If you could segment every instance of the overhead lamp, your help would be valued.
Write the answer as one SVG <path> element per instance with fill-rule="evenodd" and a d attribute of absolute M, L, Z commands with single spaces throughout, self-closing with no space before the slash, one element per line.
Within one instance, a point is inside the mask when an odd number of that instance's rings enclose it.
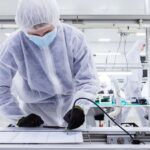
<path fill-rule="evenodd" d="M 132 72 L 128 71 L 105 71 L 101 72 L 98 72 L 98 75 L 104 74 L 114 76 L 115 75 L 128 76 L 132 75 Z"/>
<path fill-rule="evenodd" d="M 13 24 L 0 24 L 1 29 L 17 29 L 19 27 L 17 25 Z"/>
<path fill-rule="evenodd" d="M 104 52 L 106 53 L 103 52 L 101 53 L 96 53 L 92 56 L 121 56 L 121 53 L 113 52 Z"/>
<path fill-rule="evenodd" d="M 101 38 L 97 40 L 100 42 L 110 42 L 112 40 L 108 38 Z"/>
<path fill-rule="evenodd" d="M 9 37 L 11 34 L 12 33 L 5 33 L 5 36 Z"/>
<path fill-rule="evenodd" d="M 143 32 L 139 33 L 136 33 L 136 36 L 146 36 L 146 33 L 141 33 Z"/>
<path fill-rule="evenodd" d="M 145 28 L 150 28 L 150 24 L 143 24 L 142 26 Z"/>

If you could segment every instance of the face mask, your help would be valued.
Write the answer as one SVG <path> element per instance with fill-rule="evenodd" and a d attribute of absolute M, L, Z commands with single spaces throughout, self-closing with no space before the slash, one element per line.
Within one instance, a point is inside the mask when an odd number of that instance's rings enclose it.
<path fill-rule="evenodd" d="M 27 34 L 29 35 L 27 35 L 30 40 L 35 44 L 40 47 L 44 47 L 48 46 L 52 43 L 55 38 L 57 33 L 57 29 L 54 30 L 41 37 L 40 36 L 32 35 Z"/>

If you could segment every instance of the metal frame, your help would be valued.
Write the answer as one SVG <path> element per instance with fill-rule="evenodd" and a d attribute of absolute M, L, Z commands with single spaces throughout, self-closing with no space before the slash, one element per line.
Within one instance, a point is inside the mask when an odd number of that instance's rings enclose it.
<path fill-rule="evenodd" d="M 150 148 L 150 144 L 149 146 L 150 140 L 150 128 L 126 128 L 126 131 L 127 129 L 129 133 L 136 136 L 136 138 L 145 143 L 145 144 L 138 145 L 124 144 L 117 144 L 111 143 L 113 144 L 107 144 L 108 140 L 112 138 L 116 139 L 118 142 L 118 140 L 121 136 L 124 139 L 129 138 L 125 133 L 118 128 L 114 127 L 113 131 L 112 128 L 88 128 L 90 129 L 75 131 L 78 132 L 82 132 L 84 141 L 83 143 L 77 144 L 71 143 L 73 144 L 54 144 L 50 143 L 44 144 L 31 144 L 33 143 L 25 144 L 0 144 L 0 150 L 13 150 L 17 149 L 20 150 L 24 150 L 28 149 L 33 150 L 37 149 L 40 150 L 54 150 L 52 149 L 59 150 L 67 150 L 65 149 L 73 150 L 77 150 L 75 149 L 81 150 L 85 149 L 88 150 L 92 150 L 96 149 L 103 150 L 117 150 L 115 149 L 124 150 L 149 150 Z M 27 129 L 13 128 L 15 129 L 8 128 L 4 128 L 6 129 L 0 129 L 0 133 L 3 132 L 14 132 L 14 130 L 18 132 L 21 132 L 25 130 L 30 131 L 38 132 L 39 131 L 48 132 L 52 132 L 56 130 L 36 128 L 38 129 Z M 62 131 L 62 132 L 67 132 L 63 130 Z M 59 131 L 57 129 L 56 132 Z M 61 132 L 61 129 L 60 131 L 58 132 Z M 1 133 L 0 135 L 1 137 Z"/>
<path fill-rule="evenodd" d="M 89 14 L 85 15 L 80 14 L 74 15 L 67 15 L 64 14 L 60 16 L 61 20 L 65 21 L 66 22 L 70 21 L 77 22 L 81 22 L 85 21 L 92 22 L 97 22 L 102 23 L 107 22 L 111 23 L 113 22 L 117 23 L 122 22 L 136 24 L 142 23 L 146 24 L 150 24 L 150 15 L 98 15 L 92 14 L 94 15 Z M 0 23 L 14 23 L 14 19 L 15 17 L 14 15 L 10 16 L 5 15 L 1 16 L 0 17 Z"/>
<path fill-rule="evenodd" d="M 148 71 L 148 88 L 149 94 L 148 92 L 149 98 L 150 100 L 150 77 L 149 79 L 150 73 L 150 28 L 147 28 L 146 31 L 146 41 L 147 45 L 146 43 L 147 48 L 146 46 L 147 50 L 146 48 L 147 55 L 148 69 L 147 67 Z M 150 125 L 150 106 L 149 108 L 148 114 L 149 118 L 149 127 Z"/>

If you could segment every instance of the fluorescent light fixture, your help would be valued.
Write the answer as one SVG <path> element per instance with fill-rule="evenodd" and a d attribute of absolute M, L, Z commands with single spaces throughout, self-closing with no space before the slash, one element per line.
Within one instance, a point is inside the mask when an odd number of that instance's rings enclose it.
<path fill-rule="evenodd" d="M 102 83 L 103 82 L 111 83 L 111 80 L 109 76 L 105 74 L 101 74 L 99 77 L 99 79 Z"/>
<path fill-rule="evenodd" d="M 12 33 L 5 33 L 5 36 L 9 37 L 11 34 Z"/>
<path fill-rule="evenodd" d="M 103 53 L 104 52 L 100 53 L 96 53 L 92 56 L 121 56 L 121 53 L 113 52 L 107 52 Z"/>
<path fill-rule="evenodd" d="M 145 28 L 150 28 L 150 25 L 148 24 L 143 24 L 142 26 Z"/>
<path fill-rule="evenodd" d="M 112 40 L 108 38 L 102 38 L 97 40 L 100 42 L 110 42 Z"/>
<path fill-rule="evenodd" d="M 106 71 L 104 72 L 98 72 L 98 75 L 104 74 L 109 75 L 115 76 L 114 75 L 129 76 L 132 75 L 132 72 L 126 71 L 121 71 L 123 72 L 119 71 L 120 72 L 114 71 L 109 71 L 111 72 Z"/>
<path fill-rule="evenodd" d="M 1 28 L 4 29 L 17 29 L 19 27 L 17 25 L 13 24 L 1 24 Z"/>
<path fill-rule="evenodd" d="M 136 36 L 146 36 L 146 33 L 136 33 Z"/>

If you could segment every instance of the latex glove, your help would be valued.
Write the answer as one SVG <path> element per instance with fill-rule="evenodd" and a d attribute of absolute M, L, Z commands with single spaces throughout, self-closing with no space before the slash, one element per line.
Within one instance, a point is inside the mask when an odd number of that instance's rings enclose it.
<path fill-rule="evenodd" d="M 81 126 L 81 124 L 82 126 L 85 120 L 85 115 L 83 109 L 79 106 L 75 106 L 75 108 L 68 111 L 64 117 L 64 119 L 68 124 L 68 129 L 71 129 L 69 130 L 74 129 L 75 129 Z"/>
<path fill-rule="evenodd" d="M 17 124 L 17 126 L 22 127 L 38 127 L 42 124 L 44 123 L 44 122 L 41 117 L 35 114 L 31 114 L 25 117 L 23 117 L 20 119 L 19 120 Z"/>

